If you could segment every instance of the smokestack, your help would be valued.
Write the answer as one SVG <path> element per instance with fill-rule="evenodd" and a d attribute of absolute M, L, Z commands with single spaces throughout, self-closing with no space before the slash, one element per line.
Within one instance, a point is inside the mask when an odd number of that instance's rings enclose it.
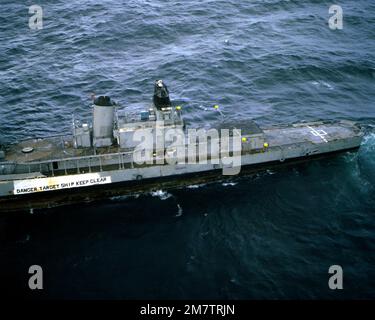
<path fill-rule="evenodd" d="M 108 96 L 99 96 L 94 100 L 93 111 L 93 145 L 96 147 L 102 147 L 111 146 L 113 142 L 114 113 L 115 105 Z"/>

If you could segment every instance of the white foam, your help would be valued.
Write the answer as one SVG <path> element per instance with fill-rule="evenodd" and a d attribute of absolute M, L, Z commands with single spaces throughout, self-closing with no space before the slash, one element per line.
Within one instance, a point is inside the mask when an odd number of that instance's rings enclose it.
<path fill-rule="evenodd" d="M 165 191 L 161 190 L 157 190 L 155 191 L 154 191 L 150 193 L 153 197 L 157 197 L 162 200 L 165 200 L 173 196 L 169 193 Z"/>
<path fill-rule="evenodd" d="M 25 238 L 26 239 L 23 239 L 16 242 L 19 243 L 23 244 L 29 241 L 31 237 L 30 236 L 28 233 Z"/>
<path fill-rule="evenodd" d="M 174 216 L 177 217 L 178 217 L 182 216 L 183 212 L 183 211 L 182 207 L 178 204 L 177 205 L 178 209 L 178 213 Z"/>
<path fill-rule="evenodd" d="M 311 81 L 311 85 L 312 83 L 313 85 L 319 87 L 319 86 L 323 87 L 321 86 L 328 88 L 330 90 L 334 90 L 334 89 L 333 85 L 332 85 L 325 81 L 320 80 L 318 81 Z"/>
<path fill-rule="evenodd" d="M 221 184 L 223 185 L 221 186 L 234 186 L 238 184 L 239 183 L 231 182 L 225 182 Z"/>
<path fill-rule="evenodd" d="M 195 189 L 200 188 L 206 186 L 206 184 L 196 184 L 194 185 L 190 185 L 186 187 L 189 189 Z"/>

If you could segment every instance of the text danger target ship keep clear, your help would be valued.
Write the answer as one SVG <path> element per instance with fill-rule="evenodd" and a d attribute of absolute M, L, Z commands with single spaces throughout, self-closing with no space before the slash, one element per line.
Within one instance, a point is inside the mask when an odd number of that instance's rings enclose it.
<path fill-rule="evenodd" d="M 14 183 L 14 194 L 24 194 L 40 192 L 59 190 L 66 189 L 89 186 L 111 183 L 111 176 L 100 176 L 100 174 L 82 174 L 80 175 L 75 175 L 67 177 L 66 176 L 50 178 L 41 178 L 16 181 Z"/>

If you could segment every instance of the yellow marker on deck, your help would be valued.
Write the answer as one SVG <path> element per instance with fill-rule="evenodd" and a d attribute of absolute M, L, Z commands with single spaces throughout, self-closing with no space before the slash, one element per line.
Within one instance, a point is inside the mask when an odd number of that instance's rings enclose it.
<path fill-rule="evenodd" d="M 268 148 L 269 146 L 269 145 L 266 141 L 264 144 L 264 148 Z"/>
<path fill-rule="evenodd" d="M 182 109 L 181 106 L 176 106 L 176 110 L 181 110 Z"/>
<path fill-rule="evenodd" d="M 219 106 L 218 105 L 214 105 L 214 109 L 217 109 L 215 110 L 219 109 Z"/>
<path fill-rule="evenodd" d="M 247 142 L 247 138 L 246 137 L 242 137 L 242 142 Z"/>

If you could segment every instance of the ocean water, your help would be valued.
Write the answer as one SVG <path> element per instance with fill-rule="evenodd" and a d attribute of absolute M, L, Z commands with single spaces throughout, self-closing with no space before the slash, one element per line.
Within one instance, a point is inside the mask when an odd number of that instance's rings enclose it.
<path fill-rule="evenodd" d="M 39 0 L 44 12 L 43 30 L 30 30 L 28 9 L 35 1 L 2 0 L 0 7 L 0 141 L 7 144 L 22 139 L 69 132 L 72 116 L 90 118 L 90 93 L 109 95 L 129 110 L 140 110 L 151 101 L 154 80 L 161 78 L 168 84 L 173 102 L 182 105 L 186 122 L 193 127 L 215 126 L 222 119 L 211 107 L 218 103 L 225 117 L 233 120 L 254 119 L 262 125 L 321 119 L 348 119 L 358 121 L 367 133 L 358 153 L 347 153 L 337 157 L 213 184 L 192 186 L 177 190 L 160 190 L 135 197 L 118 197 L 100 202 L 26 213 L 4 215 L 0 216 L 0 288 L 3 295 L 33 298 L 196 299 L 318 299 L 375 298 L 375 3 L 370 0 L 340 0 L 344 15 L 343 30 L 331 30 L 328 25 L 330 1 L 308 0 L 193 0 L 177 1 L 151 0 L 55 1 Z M 30 265 L 41 265 L 44 271 L 44 290 L 37 292 L 28 290 L 28 270 Z M 340 265 L 344 272 L 344 289 L 333 291 L 328 286 L 330 265 Z"/>

